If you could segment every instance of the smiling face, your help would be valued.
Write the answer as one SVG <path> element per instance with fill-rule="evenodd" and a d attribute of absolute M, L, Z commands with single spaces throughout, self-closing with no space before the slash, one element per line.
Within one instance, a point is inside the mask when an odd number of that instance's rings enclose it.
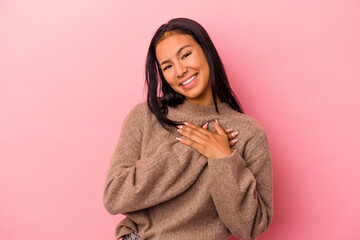
<path fill-rule="evenodd" d="M 160 41 L 156 47 L 156 57 L 160 65 L 161 70 L 166 81 L 177 93 L 184 95 L 187 100 L 196 104 L 203 105 L 209 105 L 213 104 L 211 89 L 209 65 L 201 47 L 190 35 L 175 33 L 165 33 L 164 38 Z"/>

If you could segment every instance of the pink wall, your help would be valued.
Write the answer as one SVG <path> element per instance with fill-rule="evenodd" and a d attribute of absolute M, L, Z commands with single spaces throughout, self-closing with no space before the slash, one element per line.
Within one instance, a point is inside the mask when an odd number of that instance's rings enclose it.
<path fill-rule="evenodd" d="M 0 157 L 0 239 L 84 239 L 88 240 L 113 239 L 115 226 L 122 216 L 109 216 L 102 204 L 102 192 L 106 172 L 124 117 L 133 106 L 144 99 L 143 88 L 145 56 L 149 42 L 156 28 L 169 19 L 180 16 L 194 18 L 206 28 L 216 45 L 225 65 L 232 85 L 248 114 L 256 118 L 267 130 L 272 150 L 274 174 L 274 194 L 275 214 L 270 228 L 260 239 L 293 240 L 316 239 L 358 239 L 360 235 L 358 228 L 360 187 L 357 182 L 360 171 L 359 135 L 360 131 L 360 92 L 360 1 L 320 0 L 231 1 L 187 0 L 170 3 L 162 0 L 142 1 L 34 0 L 30 1 L 2 0 L 0 4 L 0 142 L 1 146 Z"/>

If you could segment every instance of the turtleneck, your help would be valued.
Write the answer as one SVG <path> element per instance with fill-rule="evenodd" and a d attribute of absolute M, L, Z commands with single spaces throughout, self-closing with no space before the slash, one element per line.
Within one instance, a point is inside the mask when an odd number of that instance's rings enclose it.
<path fill-rule="evenodd" d="M 168 107 L 168 112 L 167 117 L 172 120 L 177 121 L 192 121 L 192 123 L 199 125 L 209 121 L 214 121 L 215 119 L 228 114 L 235 111 L 231 107 L 227 102 L 222 102 L 217 104 L 218 110 L 220 112 L 216 112 L 215 105 L 199 105 L 191 102 L 185 99 L 183 103 L 178 105 L 175 107 Z"/>
<path fill-rule="evenodd" d="M 264 129 L 251 117 L 233 110 L 227 102 L 218 103 L 219 114 L 213 105 L 203 106 L 185 100 L 176 107 L 169 107 L 167 117 L 175 121 L 187 121 L 200 126 L 209 121 L 208 131 L 214 131 L 214 120 L 218 119 L 223 129 L 231 128 L 239 132 L 238 141 L 232 148 L 233 153 L 227 157 L 214 159 L 207 159 L 195 149 L 176 140 L 179 135 L 174 126 L 174 131 L 168 131 L 163 128 L 154 114 L 150 111 L 146 102 L 136 105 L 127 116 L 123 123 L 121 133 L 110 163 L 105 182 L 104 191 L 104 205 L 111 214 L 125 214 L 126 218 L 119 223 L 116 229 L 116 238 L 119 239 L 130 233 L 136 234 L 140 239 L 155 240 L 170 239 L 174 240 L 199 239 L 228 239 L 232 233 L 236 237 L 246 240 L 254 239 L 261 235 L 268 227 L 272 217 L 272 175 L 271 158 L 266 135 Z"/>

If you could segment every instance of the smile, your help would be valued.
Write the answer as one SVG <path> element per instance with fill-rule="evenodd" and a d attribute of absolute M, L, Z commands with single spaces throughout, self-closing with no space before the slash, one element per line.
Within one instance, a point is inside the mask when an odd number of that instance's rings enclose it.
<path fill-rule="evenodd" d="M 197 76 L 197 74 L 196 74 L 184 82 L 179 85 L 185 86 L 192 82 L 193 82 L 193 81 Z"/>

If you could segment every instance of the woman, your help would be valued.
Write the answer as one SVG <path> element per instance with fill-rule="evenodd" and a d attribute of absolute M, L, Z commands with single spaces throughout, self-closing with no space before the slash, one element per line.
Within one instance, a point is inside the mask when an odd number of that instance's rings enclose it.
<path fill-rule="evenodd" d="M 119 139 L 107 173 L 104 195 L 104 205 L 111 214 L 123 214 L 127 216 L 116 228 L 116 239 L 182 239 L 213 240 L 226 239 L 232 235 L 242 239 L 255 239 L 268 228 L 273 214 L 272 201 L 272 170 L 270 153 L 266 133 L 253 117 L 243 114 L 238 102 L 230 87 L 221 61 L 214 46 L 205 30 L 193 20 L 178 17 L 161 26 L 154 35 L 149 48 L 146 64 L 146 80 L 148 88 L 147 102 L 137 104 L 129 113 L 124 121 Z"/>

